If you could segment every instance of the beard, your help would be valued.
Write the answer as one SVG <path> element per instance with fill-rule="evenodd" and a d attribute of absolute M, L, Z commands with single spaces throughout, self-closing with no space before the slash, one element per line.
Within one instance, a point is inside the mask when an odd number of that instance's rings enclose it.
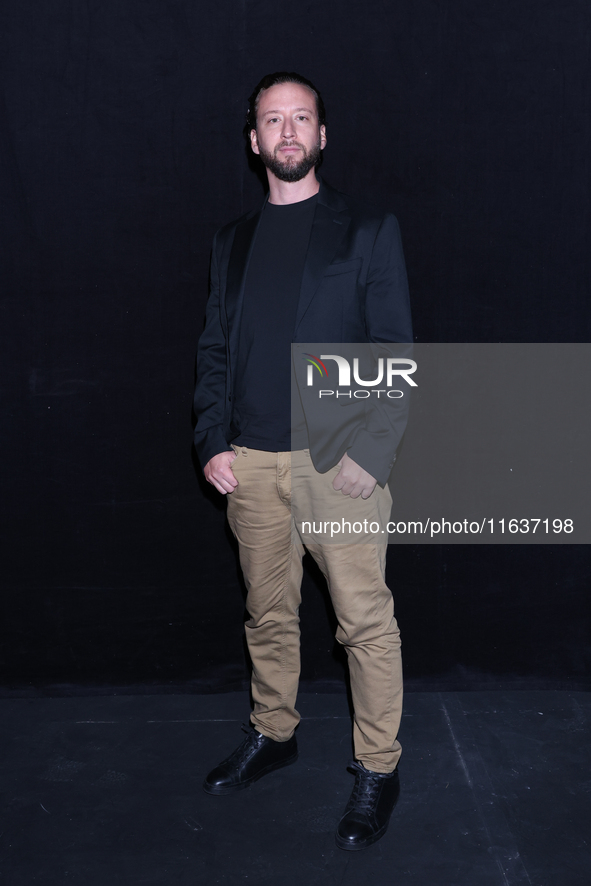
<path fill-rule="evenodd" d="M 286 182 L 296 182 L 304 178 L 312 168 L 318 164 L 321 156 L 320 137 L 317 142 L 308 153 L 305 146 L 297 142 L 282 143 L 275 148 L 273 153 L 265 151 L 259 147 L 259 154 L 266 168 L 270 170 L 279 180 Z M 303 155 L 298 161 L 292 154 L 281 161 L 276 153 L 286 145 L 299 147 Z"/>

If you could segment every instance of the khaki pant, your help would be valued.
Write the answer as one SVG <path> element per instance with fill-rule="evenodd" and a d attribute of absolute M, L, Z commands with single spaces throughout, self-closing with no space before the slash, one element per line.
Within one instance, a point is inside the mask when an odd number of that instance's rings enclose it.
<path fill-rule="evenodd" d="M 389 490 L 377 486 L 368 500 L 350 499 L 331 487 L 338 467 L 322 475 L 315 471 L 307 451 L 275 453 L 234 446 L 237 457 L 232 466 L 239 485 L 228 497 L 228 521 L 239 544 L 240 560 L 248 592 L 246 606 L 250 617 L 245 626 L 248 646 L 253 665 L 252 692 L 255 706 L 250 720 L 260 732 L 278 741 L 288 741 L 300 719 L 295 707 L 300 669 L 299 607 L 304 548 L 298 530 L 299 518 L 322 519 L 325 512 L 318 514 L 320 500 L 342 512 L 343 499 L 350 508 L 351 520 L 378 520 L 384 527 L 390 516 L 391 500 Z M 394 616 L 392 595 L 384 581 L 387 533 L 379 544 L 309 543 L 305 544 L 326 578 L 338 623 L 336 638 L 347 651 L 354 711 L 354 756 L 373 772 L 391 772 L 395 767 L 402 751 L 397 740 L 402 704 L 402 674 L 399 630 Z M 292 515 L 292 468 L 296 479 L 298 519 Z"/>

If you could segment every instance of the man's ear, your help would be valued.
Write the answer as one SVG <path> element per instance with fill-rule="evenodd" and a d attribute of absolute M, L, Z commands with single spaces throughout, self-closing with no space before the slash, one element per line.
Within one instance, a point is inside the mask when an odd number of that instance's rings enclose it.
<path fill-rule="evenodd" d="M 256 130 L 252 129 L 250 132 L 250 139 L 251 147 L 252 151 L 256 154 L 260 153 L 258 145 Z"/>
<path fill-rule="evenodd" d="M 327 142 L 326 133 L 326 129 L 325 125 L 321 125 L 320 128 L 320 148 L 323 150 L 325 147 Z"/>

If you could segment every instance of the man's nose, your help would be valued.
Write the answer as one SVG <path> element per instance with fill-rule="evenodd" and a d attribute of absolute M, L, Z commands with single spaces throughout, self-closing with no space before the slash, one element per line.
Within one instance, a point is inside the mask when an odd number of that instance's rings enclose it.
<path fill-rule="evenodd" d="M 287 139 L 295 137 L 295 127 L 292 120 L 286 118 L 283 123 L 281 135 L 282 137 Z"/>

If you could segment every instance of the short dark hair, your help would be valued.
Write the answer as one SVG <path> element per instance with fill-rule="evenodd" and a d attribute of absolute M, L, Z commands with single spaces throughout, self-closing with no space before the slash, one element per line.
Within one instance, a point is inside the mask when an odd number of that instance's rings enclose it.
<path fill-rule="evenodd" d="M 263 91 L 275 85 L 285 83 L 297 83 L 307 88 L 314 94 L 319 125 L 324 125 L 326 121 L 326 114 L 323 100 L 319 91 L 310 80 L 295 72 L 287 72 L 281 71 L 265 75 L 259 82 L 250 96 L 244 130 L 245 137 L 249 139 L 251 130 L 256 129 L 256 119 L 260 97 Z"/>

